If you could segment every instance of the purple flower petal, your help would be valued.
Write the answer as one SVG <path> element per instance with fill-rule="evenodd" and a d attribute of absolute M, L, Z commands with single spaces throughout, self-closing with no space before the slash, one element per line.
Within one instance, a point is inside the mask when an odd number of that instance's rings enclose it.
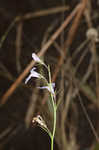
<path fill-rule="evenodd" d="M 54 95 L 55 95 L 54 89 L 55 87 L 55 83 L 52 83 L 47 86 L 39 87 L 37 88 L 41 89 L 46 89 L 51 93 Z"/>

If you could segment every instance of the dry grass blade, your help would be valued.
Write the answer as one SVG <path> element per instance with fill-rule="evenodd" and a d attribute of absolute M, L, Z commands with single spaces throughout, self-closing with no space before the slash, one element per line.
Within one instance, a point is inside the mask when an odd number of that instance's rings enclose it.
<path fill-rule="evenodd" d="M 59 6 L 61 7 L 50 8 L 46 10 L 43 10 L 32 13 L 24 14 L 26 15 L 22 16 L 22 19 L 20 16 L 20 20 L 23 19 L 25 20 L 37 17 L 45 16 L 58 13 L 63 12 L 70 9 L 69 8 L 68 6 Z"/>

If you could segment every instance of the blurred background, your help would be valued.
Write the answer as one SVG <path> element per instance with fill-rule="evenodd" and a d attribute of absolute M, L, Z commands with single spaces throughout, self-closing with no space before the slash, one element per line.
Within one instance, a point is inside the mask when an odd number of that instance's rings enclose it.
<path fill-rule="evenodd" d="M 42 91 L 36 87 L 42 85 L 40 81 L 34 78 L 29 81 L 27 85 L 24 84 L 25 80 L 29 73 L 29 71 L 33 65 L 30 64 L 32 60 L 32 52 L 39 53 L 44 62 L 48 65 L 50 65 L 53 81 L 56 85 L 56 96 L 59 107 L 57 113 L 57 125 L 55 139 L 55 150 L 99 150 L 98 141 L 99 143 L 99 128 L 98 130 L 99 122 L 99 0 L 23 0 L 0 0 L 0 150 L 20 150 L 25 149 L 34 150 L 50 150 L 50 139 L 46 133 L 37 124 L 33 125 L 32 122 L 32 118 L 38 115 L 41 115 L 50 130 L 52 130 L 53 116 L 52 107 L 49 100 L 49 95 L 46 90 Z M 40 71 L 48 79 L 48 75 L 46 69 L 36 65 L 38 71 Z"/>

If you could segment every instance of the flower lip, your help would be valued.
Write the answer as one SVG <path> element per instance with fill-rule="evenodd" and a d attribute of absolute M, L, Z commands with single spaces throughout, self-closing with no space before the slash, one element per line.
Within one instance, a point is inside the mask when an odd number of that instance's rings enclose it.
<path fill-rule="evenodd" d="M 55 90 L 54 92 L 55 84 L 56 83 L 49 83 L 48 86 L 38 87 L 40 89 L 46 89 L 55 96 Z"/>
<path fill-rule="evenodd" d="M 37 68 L 33 67 L 30 72 L 30 75 L 26 78 L 25 83 L 26 85 L 27 83 L 32 77 L 39 78 L 39 79 L 43 78 L 43 76 L 34 70 Z"/>

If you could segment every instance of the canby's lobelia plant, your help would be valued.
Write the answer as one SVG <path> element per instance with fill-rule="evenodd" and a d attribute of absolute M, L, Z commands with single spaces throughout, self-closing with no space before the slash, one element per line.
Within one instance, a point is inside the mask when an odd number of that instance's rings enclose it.
<path fill-rule="evenodd" d="M 30 75 L 26 78 L 25 83 L 26 85 L 27 83 L 32 77 L 40 79 L 43 79 L 45 84 L 45 85 L 41 87 L 37 87 L 37 88 L 42 89 L 46 89 L 48 90 L 51 97 L 51 99 L 50 99 L 52 104 L 53 114 L 53 125 L 52 132 L 49 130 L 45 122 L 39 114 L 38 116 L 33 118 L 32 123 L 38 123 L 39 126 L 47 132 L 50 137 L 51 141 L 51 150 L 53 150 L 54 142 L 55 133 L 56 127 L 56 115 L 57 107 L 56 100 L 55 87 L 55 83 L 52 83 L 51 78 L 51 76 L 50 67 L 45 64 L 35 53 L 32 53 L 32 57 L 34 61 L 44 66 L 45 66 L 46 70 L 47 68 L 49 78 L 48 80 L 43 76 L 39 73 L 35 71 L 36 69 L 37 68 L 33 67 L 30 72 Z"/>

